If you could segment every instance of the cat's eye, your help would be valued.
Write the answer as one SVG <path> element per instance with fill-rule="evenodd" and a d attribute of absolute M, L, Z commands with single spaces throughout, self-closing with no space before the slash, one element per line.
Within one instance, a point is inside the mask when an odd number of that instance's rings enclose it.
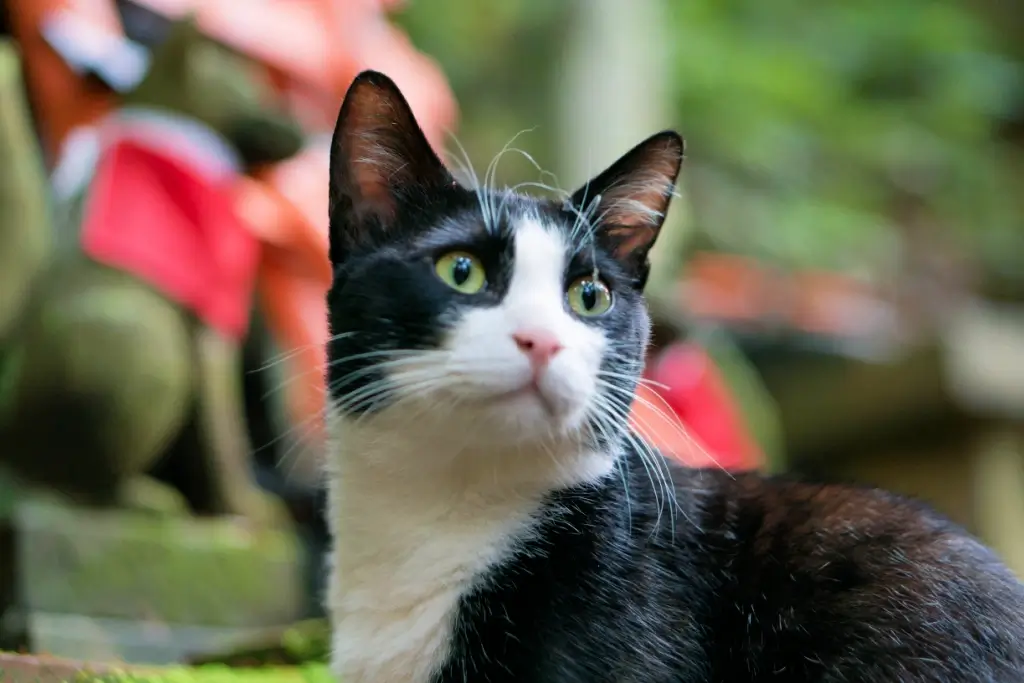
<path fill-rule="evenodd" d="M 484 267 L 478 258 L 464 251 L 454 251 L 444 255 L 435 262 L 435 271 L 442 281 L 454 289 L 464 294 L 474 294 L 482 290 L 486 282 L 486 275 Z"/>
<path fill-rule="evenodd" d="M 606 313 L 612 307 L 612 295 L 608 287 L 599 279 L 591 276 L 576 279 L 567 290 L 567 297 L 570 308 L 580 316 L 593 317 Z"/>

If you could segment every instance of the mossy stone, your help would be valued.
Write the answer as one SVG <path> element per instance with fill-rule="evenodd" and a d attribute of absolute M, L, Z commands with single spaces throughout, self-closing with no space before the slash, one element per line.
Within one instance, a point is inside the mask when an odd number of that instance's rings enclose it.
<path fill-rule="evenodd" d="M 173 624 L 246 628 L 274 626 L 291 623 L 301 618 L 304 606 L 302 549 L 293 534 L 283 530 L 262 528 L 244 520 L 232 518 L 189 519 L 125 511 L 88 509 L 61 504 L 31 500 L 17 506 L 13 524 L 16 536 L 18 601 L 21 610 L 58 614 L 76 614 L 102 618 L 161 621 Z"/>

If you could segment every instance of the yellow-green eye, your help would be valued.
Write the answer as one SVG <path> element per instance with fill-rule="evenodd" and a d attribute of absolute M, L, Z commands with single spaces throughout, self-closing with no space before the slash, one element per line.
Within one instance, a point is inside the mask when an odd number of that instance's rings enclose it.
<path fill-rule="evenodd" d="M 474 294 L 482 290 L 486 282 L 486 275 L 482 264 L 478 258 L 466 252 L 456 251 L 444 255 L 435 262 L 435 271 L 444 282 L 454 289 L 465 294 Z"/>
<path fill-rule="evenodd" d="M 567 292 L 568 302 L 571 309 L 579 315 L 587 317 L 595 317 L 603 314 L 611 308 L 612 302 L 611 292 L 602 281 L 594 277 L 589 276 L 578 279 L 572 283 Z"/>

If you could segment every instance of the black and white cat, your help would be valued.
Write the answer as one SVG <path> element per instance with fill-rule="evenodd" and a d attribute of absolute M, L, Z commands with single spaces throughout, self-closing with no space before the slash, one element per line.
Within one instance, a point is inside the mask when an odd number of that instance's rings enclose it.
<path fill-rule="evenodd" d="M 685 469 L 649 452 L 627 429 L 626 416 L 641 369 L 650 324 L 642 293 L 648 272 L 647 254 L 657 236 L 683 158 L 683 141 L 671 131 L 649 137 L 564 202 L 460 185 L 430 149 L 402 95 L 386 76 L 368 71 L 355 80 L 340 111 L 331 156 L 330 254 L 335 277 L 329 295 L 329 418 L 335 445 L 329 461 L 329 521 L 334 539 L 328 609 L 334 625 L 333 670 L 344 683 L 572 683 L 802 681 L 833 682 L 1024 681 L 1024 588 L 990 551 L 949 522 L 917 504 L 880 491 Z"/>

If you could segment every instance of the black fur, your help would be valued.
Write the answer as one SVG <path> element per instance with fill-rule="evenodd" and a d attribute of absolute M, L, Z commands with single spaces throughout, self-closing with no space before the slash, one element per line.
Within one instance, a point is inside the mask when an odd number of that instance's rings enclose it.
<path fill-rule="evenodd" d="M 886 682 L 1024 682 L 1024 587 L 991 552 L 959 528 L 919 504 L 876 490 L 688 469 L 660 460 L 675 496 L 666 494 L 636 448 L 612 438 L 602 447 L 623 449 L 620 471 L 602 481 L 550 493 L 532 532 L 505 562 L 480 578 L 459 605 L 453 649 L 434 683 Z M 511 271 L 515 233 L 509 219 L 533 213 L 571 233 L 579 213 L 595 219 L 594 239 L 578 239 L 565 284 L 598 266 L 616 296 L 609 315 L 586 322 L 602 326 L 614 345 L 603 366 L 620 374 L 617 391 L 633 391 L 650 327 L 642 297 L 648 251 L 660 228 L 613 201 L 625 178 L 635 194 L 638 180 L 667 179 L 635 200 L 663 212 L 682 153 L 681 140 L 671 132 L 651 137 L 563 204 L 507 194 L 487 195 L 506 210 L 487 227 L 475 194 L 455 183 L 428 146 L 397 89 L 381 74 L 365 73 L 355 81 L 340 115 L 332 160 L 331 258 L 336 276 L 328 300 L 333 337 L 328 347 L 330 392 L 338 405 L 377 378 L 372 351 L 436 347 L 453 312 L 465 306 L 494 306 L 502 300 Z M 432 273 L 433 259 L 452 248 L 468 248 L 485 261 L 491 276 L 487 291 L 469 298 L 442 284 Z"/>
<path fill-rule="evenodd" d="M 506 564 L 494 570 L 461 605 L 455 650 L 436 683 L 468 681 L 591 683 L 722 682 L 1008 682 L 1024 680 L 1024 589 L 995 556 L 957 527 L 919 505 L 879 491 L 671 467 L 678 501 L 673 527 L 668 504 L 661 505 L 635 452 L 628 463 L 629 501 L 619 478 L 552 494 L 539 535 Z"/>

